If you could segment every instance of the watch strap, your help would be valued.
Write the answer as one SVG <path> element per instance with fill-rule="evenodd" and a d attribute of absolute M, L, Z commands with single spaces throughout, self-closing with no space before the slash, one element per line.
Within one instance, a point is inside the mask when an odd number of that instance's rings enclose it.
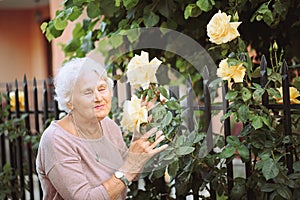
<path fill-rule="evenodd" d="M 116 178 L 121 180 L 126 186 L 129 186 L 130 185 L 130 181 L 124 176 L 123 172 L 118 171 L 117 170 L 114 174 Z"/>

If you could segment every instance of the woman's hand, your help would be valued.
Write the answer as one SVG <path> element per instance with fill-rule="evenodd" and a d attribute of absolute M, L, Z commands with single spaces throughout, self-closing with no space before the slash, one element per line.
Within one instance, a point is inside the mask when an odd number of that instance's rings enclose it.
<path fill-rule="evenodd" d="M 133 140 L 129 148 L 125 162 L 123 166 L 120 170 L 124 172 L 127 176 L 127 178 L 131 181 L 136 175 L 136 174 L 141 172 L 144 166 L 148 160 L 156 154 L 166 149 L 168 146 L 167 144 L 157 147 L 159 143 L 163 141 L 165 138 L 163 134 L 162 136 L 162 131 L 157 131 L 157 129 L 153 128 L 137 139 Z M 147 139 L 156 133 L 156 136 L 155 141 L 152 143 Z"/>

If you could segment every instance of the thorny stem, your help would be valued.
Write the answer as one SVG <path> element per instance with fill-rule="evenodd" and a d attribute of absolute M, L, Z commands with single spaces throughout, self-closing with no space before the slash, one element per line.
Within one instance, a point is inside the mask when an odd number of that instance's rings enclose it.
<path fill-rule="evenodd" d="M 273 72 L 274 70 L 274 66 L 272 53 L 273 51 L 272 44 L 270 47 L 270 52 L 269 50 L 270 54 L 270 60 Z"/>
<path fill-rule="evenodd" d="M 274 51 L 274 54 L 276 66 L 275 70 L 277 73 L 277 69 L 279 69 L 279 65 L 277 55 L 277 51 Z M 274 69 L 273 68 L 273 70 L 274 70 Z"/>

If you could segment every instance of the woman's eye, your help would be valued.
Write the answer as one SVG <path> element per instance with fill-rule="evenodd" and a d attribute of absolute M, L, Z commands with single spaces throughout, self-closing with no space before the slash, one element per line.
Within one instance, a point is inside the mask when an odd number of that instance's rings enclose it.
<path fill-rule="evenodd" d="M 99 90 L 97 91 L 103 91 L 107 89 L 105 87 L 101 87 L 97 89 Z"/>
<path fill-rule="evenodd" d="M 87 90 L 89 91 L 85 91 L 84 94 L 85 95 L 89 95 L 93 93 L 91 90 Z"/>

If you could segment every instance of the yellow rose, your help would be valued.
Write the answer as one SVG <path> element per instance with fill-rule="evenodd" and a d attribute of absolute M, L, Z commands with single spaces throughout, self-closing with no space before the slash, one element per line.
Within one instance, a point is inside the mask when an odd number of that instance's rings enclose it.
<path fill-rule="evenodd" d="M 139 99 L 135 96 L 132 96 L 130 101 L 128 100 L 127 99 L 124 103 L 123 111 L 123 115 L 122 119 L 120 123 L 124 130 L 128 130 L 129 131 L 134 132 L 134 130 L 139 131 L 140 125 L 140 124 L 149 122 L 148 121 L 148 112 L 146 106 L 142 106 L 141 103 L 141 99 Z"/>
<path fill-rule="evenodd" d="M 290 103 L 293 104 L 300 104 L 300 100 L 297 99 L 300 95 L 299 91 L 294 87 L 290 87 L 289 89 L 290 97 Z M 282 87 L 276 89 L 280 92 L 280 98 L 274 97 L 276 99 L 276 103 L 281 104 L 283 104 L 283 92 Z"/>
<path fill-rule="evenodd" d="M 229 66 L 227 60 L 229 59 L 225 58 L 227 59 L 224 59 L 220 62 L 219 67 L 217 70 L 217 76 L 222 78 L 222 80 L 225 80 L 230 81 L 232 78 L 236 84 L 237 83 L 243 82 L 243 79 L 245 75 L 246 68 L 242 66 L 244 65 L 241 63 L 235 66 Z"/>
<path fill-rule="evenodd" d="M 220 11 L 214 15 L 210 21 L 207 26 L 207 34 L 210 39 L 209 39 L 212 43 L 219 44 L 226 43 L 234 39 L 240 35 L 237 29 L 241 22 L 230 22 L 230 20 L 231 16 L 229 14 L 227 17 L 226 13 L 223 13 Z"/>
<path fill-rule="evenodd" d="M 16 109 L 15 95 L 15 91 L 14 93 L 13 91 L 9 93 L 10 103 L 12 112 L 13 111 L 17 110 Z M 22 91 L 18 91 L 19 106 L 20 110 L 24 110 L 24 92 Z"/>
<path fill-rule="evenodd" d="M 159 66 L 162 62 L 156 58 L 152 59 L 149 63 L 149 56 L 148 52 L 146 52 L 142 51 L 140 56 L 136 55 L 132 58 L 128 64 L 127 76 L 128 80 L 133 87 L 136 88 L 141 86 L 144 89 L 148 88 L 149 84 L 152 83 L 157 83 L 157 80 L 155 74 Z"/>

